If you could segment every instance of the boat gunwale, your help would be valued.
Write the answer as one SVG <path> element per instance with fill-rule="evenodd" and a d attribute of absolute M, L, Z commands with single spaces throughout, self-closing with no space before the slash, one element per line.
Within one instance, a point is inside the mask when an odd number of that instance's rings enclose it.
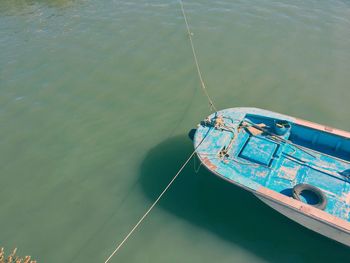
<path fill-rule="evenodd" d="M 306 127 L 323 132 L 336 135 L 342 137 L 346 139 L 350 139 L 350 132 L 340 129 L 331 127 L 329 126 L 302 119 L 293 117 L 287 115 L 287 116 L 295 119 L 294 123 L 301 126 Z"/>
<path fill-rule="evenodd" d="M 229 108 L 217 111 L 216 112 L 233 110 L 234 111 L 238 110 L 242 110 L 246 112 L 246 114 L 255 114 L 256 116 L 256 113 L 250 113 L 249 110 L 264 112 L 268 112 L 279 115 L 279 116 L 283 116 L 289 119 L 293 119 L 292 123 L 302 126 L 306 127 L 323 132 L 336 135 L 342 137 L 346 139 L 350 139 L 350 132 L 342 129 L 336 128 L 326 125 L 306 120 L 301 118 L 288 115 L 285 114 L 272 111 L 253 107 L 232 107 L 234 108 Z"/>
<path fill-rule="evenodd" d="M 225 177 L 213 169 L 209 166 L 215 165 L 208 161 L 203 160 L 205 157 L 200 154 L 200 152 L 196 151 L 197 156 L 206 169 L 213 173 L 217 176 L 224 180 L 258 196 L 268 199 L 276 203 L 287 207 L 292 210 L 309 217 L 315 220 L 328 225 L 344 232 L 350 234 L 350 222 L 326 212 L 318 209 L 310 205 L 297 200 L 293 199 L 278 192 L 260 185 L 255 189 Z M 293 120 L 292 122 L 298 125 L 310 128 L 318 131 L 327 133 L 342 137 L 346 139 L 350 139 L 350 132 L 345 131 L 320 124 L 308 121 L 283 114 L 257 108 L 247 107 L 238 107 L 236 108 L 229 108 L 224 111 L 237 110 L 242 110 L 249 114 L 256 114 L 255 111 L 260 111 L 263 116 L 263 112 L 268 112 Z M 280 197 L 286 201 L 282 201 L 272 195 Z M 273 195 L 264 192 L 272 191 Z M 263 189 L 268 189 L 268 191 L 260 191 Z M 333 221 L 339 221 L 339 223 L 331 222 Z M 286 198 L 290 198 L 287 201 Z"/>
<path fill-rule="evenodd" d="M 197 152 L 197 156 L 204 165 L 206 169 L 214 174 L 218 177 L 249 192 L 255 195 L 263 197 L 268 199 L 276 203 L 287 207 L 297 212 L 298 213 L 303 214 L 310 217 L 319 222 L 324 223 L 339 230 L 340 229 L 349 234 L 350 234 L 350 222 L 318 209 L 310 205 L 297 200 L 291 198 L 271 189 L 261 186 L 256 190 L 252 189 L 233 180 L 231 180 L 223 176 L 219 173 L 209 168 L 206 163 L 202 162 L 202 161 Z M 258 190 L 263 188 L 267 189 L 279 195 L 290 199 L 300 204 L 300 208 L 304 207 L 308 208 L 302 210 L 295 207 L 290 204 L 290 202 L 284 202 Z M 317 209 L 319 213 L 324 213 L 328 216 L 336 220 L 340 220 L 342 224 L 341 225 L 333 223 L 332 221 L 323 219 L 317 216 L 318 213 L 308 213 L 305 211 L 309 210 L 314 211 L 313 209 Z"/>

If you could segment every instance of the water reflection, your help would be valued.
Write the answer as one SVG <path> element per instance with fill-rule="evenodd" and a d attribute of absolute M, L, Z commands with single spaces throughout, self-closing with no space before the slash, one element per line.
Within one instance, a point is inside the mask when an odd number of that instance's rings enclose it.
<path fill-rule="evenodd" d="M 269 262 L 325 262 L 331 259 L 338 261 L 350 258 L 350 252 L 348 248 L 302 227 L 266 206 L 251 194 L 212 175 L 202 168 L 197 176 L 194 171 L 193 165 L 189 165 L 177 180 L 161 202 L 159 206 L 177 216 L 185 219 L 192 224 L 196 225 L 246 249 Z M 149 151 L 141 166 L 141 183 L 146 195 L 153 201 L 170 180 L 193 149 L 190 140 L 185 136 L 179 136 L 165 141 Z"/>

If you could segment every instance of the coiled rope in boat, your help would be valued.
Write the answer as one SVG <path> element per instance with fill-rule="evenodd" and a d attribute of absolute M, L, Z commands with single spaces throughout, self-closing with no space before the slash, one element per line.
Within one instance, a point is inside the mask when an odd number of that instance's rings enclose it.
<path fill-rule="evenodd" d="M 105 261 L 105 263 L 108 263 L 113 256 L 118 252 L 128 239 L 139 226 L 152 210 L 163 196 L 186 166 L 191 159 L 195 154 L 197 149 L 203 142 L 205 138 L 197 145 L 197 146 L 175 175 L 172 179 L 149 208 L 134 226 Z M 216 112 L 217 110 L 212 99 L 211 98 L 208 92 L 204 81 L 202 75 L 197 57 L 192 38 L 192 34 L 190 30 L 187 18 L 182 0 L 179 0 L 180 5 L 183 16 L 188 34 L 193 55 L 194 60 L 202 89 L 208 100 L 209 104 L 210 110 Z"/>

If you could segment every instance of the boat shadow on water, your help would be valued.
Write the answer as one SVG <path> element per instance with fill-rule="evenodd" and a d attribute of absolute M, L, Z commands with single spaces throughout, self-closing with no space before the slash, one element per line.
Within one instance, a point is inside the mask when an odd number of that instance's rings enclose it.
<path fill-rule="evenodd" d="M 250 251 L 268 262 L 318 262 L 341 261 L 345 262 L 350 259 L 350 249 L 343 245 L 324 237 L 301 226 L 276 212 L 264 204 L 254 196 L 238 187 L 218 178 L 202 167 L 197 175 L 194 170 L 193 160 L 183 171 L 160 202 L 159 207 L 197 226 L 239 246 Z M 153 202 L 178 170 L 193 150 L 193 145 L 186 135 L 175 137 L 165 140 L 149 151 L 141 166 L 141 173 L 140 182 L 147 197 Z"/>

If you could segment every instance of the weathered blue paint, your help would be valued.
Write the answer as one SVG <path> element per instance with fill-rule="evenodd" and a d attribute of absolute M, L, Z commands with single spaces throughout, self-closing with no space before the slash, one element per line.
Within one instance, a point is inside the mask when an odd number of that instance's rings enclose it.
<path fill-rule="evenodd" d="M 350 169 L 350 138 L 333 133 L 331 128 L 326 128 L 322 130 L 313 127 L 300 124 L 296 118 L 256 108 L 233 108 L 220 111 L 211 115 L 199 125 L 194 137 L 194 144 L 197 150 L 197 154 L 202 163 L 215 174 L 254 193 L 262 186 L 269 189 L 287 196 L 291 196 L 291 190 L 296 184 L 305 183 L 318 187 L 325 193 L 328 201 L 325 212 L 350 223 L 350 179 L 346 171 Z M 292 126 L 286 134 L 279 136 L 274 134 L 275 120 L 285 120 Z M 262 133 L 255 133 L 249 130 L 252 125 L 263 125 L 268 132 Z"/>

